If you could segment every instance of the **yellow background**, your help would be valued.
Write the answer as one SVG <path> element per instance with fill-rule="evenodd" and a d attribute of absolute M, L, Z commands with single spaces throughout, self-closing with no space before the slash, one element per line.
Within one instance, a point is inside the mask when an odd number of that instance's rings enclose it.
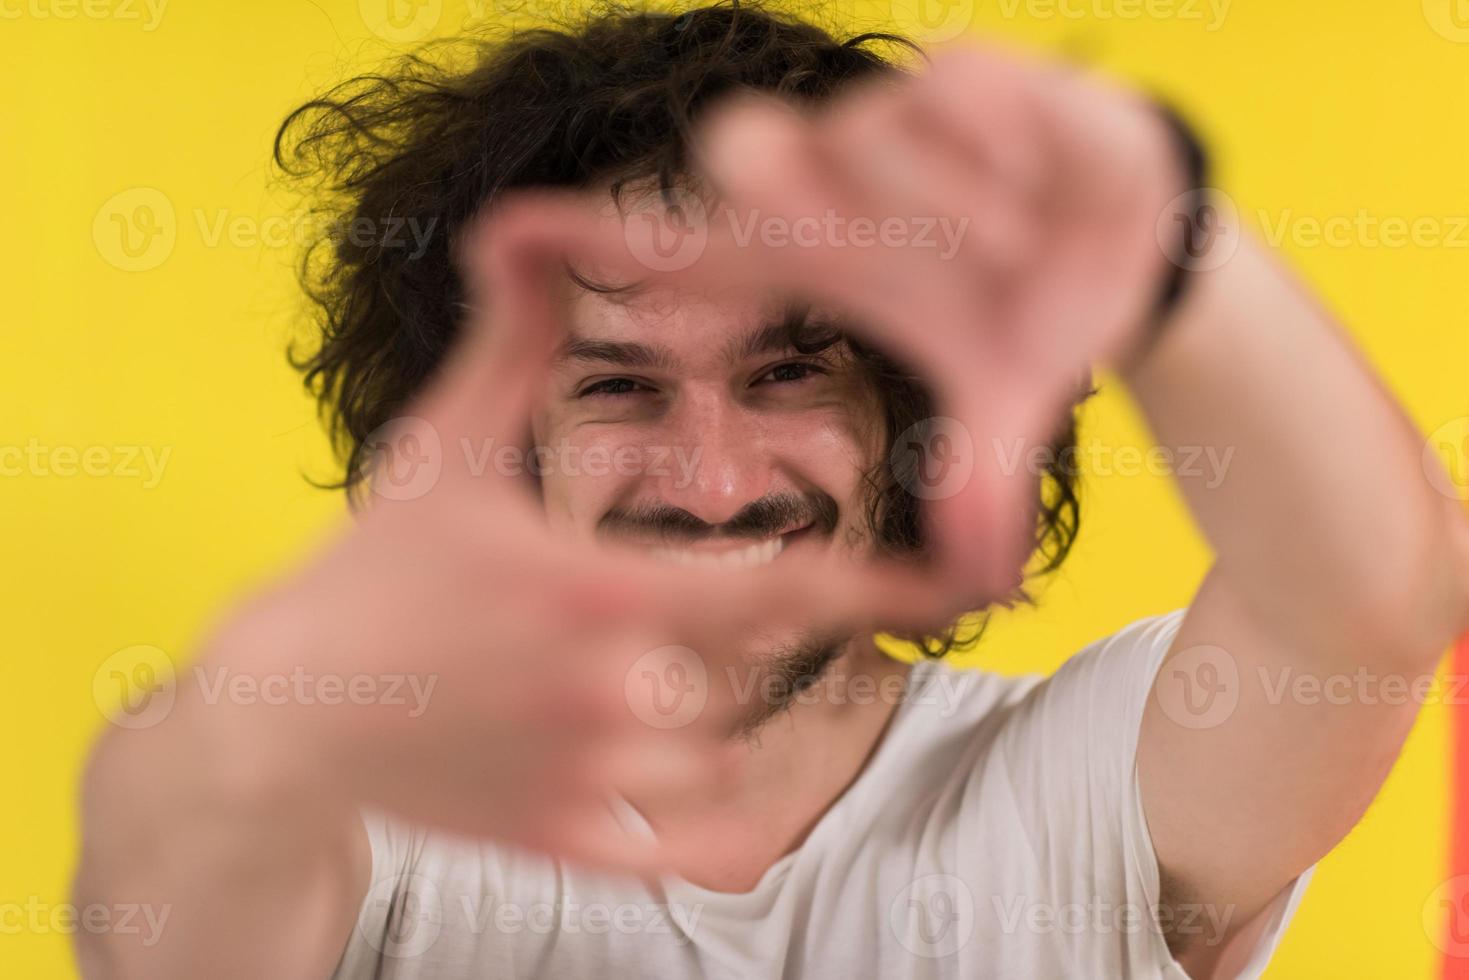
<path fill-rule="evenodd" d="M 301 313 L 290 272 L 296 238 L 288 203 L 267 188 L 270 139 L 284 113 L 313 92 L 432 30 L 441 35 L 509 11 L 556 10 L 577 0 L 405 4 L 395 27 L 382 0 L 172 0 L 158 17 L 140 0 L 0 0 L 0 101 L 3 328 L 0 332 L 0 446 L 106 447 L 110 464 L 122 467 L 126 446 L 171 453 L 157 486 L 125 474 L 0 476 L 4 635 L 0 730 L 10 804 L 0 809 L 0 909 L 64 903 L 76 849 L 75 790 L 87 746 L 103 722 L 93 696 L 94 675 L 112 652 L 144 643 L 186 659 L 213 618 L 246 589 L 301 555 L 341 516 L 338 496 L 311 488 L 302 477 L 332 472 L 310 404 L 280 354 Z M 1224 186 L 1252 224 L 1358 215 L 1437 220 L 1446 236 L 1468 211 L 1469 13 L 1437 0 L 1234 0 L 1220 22 L 1206 0 L 957 0 L 919 16 L 918 0 L 831 0 L 829 17 L 910 28 L 935 39 L 968 29 L 1079 57 L 1173 95 L 1212 138 Z M 1446 711 L 1429 707 L 1381 798 L 1351 837 L 1324 862 L 1269 975 L 1275 978 L 1429 978 L 1437 956 L 1423 925 L 1423 904 L 1444 875 L 1447 795 Z M 1068 568 L 1045 593 L 1041 607 L 1001 621 L 975 660 L 1006 670 L 1053 668 L 1069 652 L 1135 618 L 1186 603 L 1206 555 L 1167 481 L 1150 475 L 1088 479 L 1083 536 Z M 1469 413 L 1469 231 L 1455 245 L 1390 247 L 1363 239 L 1340 247 L 1288 241 L 1283 250 L 1342 318 L 1426 433 Z M 67 936 L 17 927 L 0 915 L 0 978 L 72 977 Z M 1083 438 L 1113 447 L 1146 444 L 1133 411 L 1113 389 L 1091 406 Z M 148 204 L 162 233 L 134 256 L 122 251 L 117 222 L 144 222 Z"/>

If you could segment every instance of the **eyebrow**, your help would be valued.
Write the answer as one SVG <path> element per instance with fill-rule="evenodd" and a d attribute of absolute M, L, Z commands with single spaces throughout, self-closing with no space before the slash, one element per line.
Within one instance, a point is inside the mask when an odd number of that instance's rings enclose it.
<path fill-rule="evenodd" d="M 669 349 L 661 345 L 591 339 L 572 339 L 564 346 L 560 356 L 562 360 L 610 364 L 630 368 L 644 368 L 667 371 L 673 370 L 677 360 Z"/>
<path fill-rule="evenodd" d="M 777 323 L 773 322 L 732 340 L 725 348 L 724 355 L 726 362 L 735 363 L 752 357 L 795 349 L 792 340 L 792 325 L 788 320 Z"/>
<path fill-rule="evenodd" d="M 584 338 L 573 338 L 564 345 L 560 355 L 561 360 L 615 365 L 621 367 L 659 370 L 671 372 L 676 369 L 677 358 L 669 348 L 663 345 Z M 792 349 L 790 324 L 786 322 L 770 323 L 732 339 L 724 348 L 723 357 L 728 364 L 757 356 Z"/>

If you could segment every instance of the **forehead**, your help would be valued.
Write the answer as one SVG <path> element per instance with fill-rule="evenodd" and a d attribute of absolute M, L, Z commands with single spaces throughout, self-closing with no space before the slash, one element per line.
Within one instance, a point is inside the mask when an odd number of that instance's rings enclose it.
<path fill-rule="evenodd" d="M 648 368 L 706 361 L 734 363 L 762 355 L 790 351 L 791 328 L 801 323 L 834 327 L 842 321 L 836 310 L 803 303 L 798 298 L 752 289 L 746 284 L 709 287 L 694 290 L 656 281 L 628 284 L 594 265 L 578 265 L 564 281 L 564 305 L 567 336 L 562 359 L 612 359 L 604 356 L 611 348 L 637 349 L 629 360 L 646 360 Z M 654 183 L 626 185 L 615 198 L 610 192 L 601 208 L 606 215 L 665 208 L 666 204 Z M 718 201 L 710 200 L 705 205 L 711 214 Z M 678 188 L 677 194 L 687 196 L 688 188 Z"/>
<path fill-rule="evenodd" d="M 713 369 L 738 365 L 756 358 L 798 353 L 792 339 L 827 335 L 832 328 L 840 330 L 843 322 L 835 309 L 804 304 L 784 296 L 753 294 L 749 289 L 727 288 L 697 292 L 649 284 L 621 289 L 580 268 L 565 283 L 566 336 L 558 360 L 561 365 L 574 367 L 581 363 L 615 363 L 625 367 L 667 371 L 706 367 Z"/>
<path fill-rule="evenodd" d="M 680 352 L 708 351 L 729 357 L 756 352 L 753 340 L 770 341 L 777 332 L 782 338 L 791 312 L 790 305 L 775 299 L 730 292 L 720 295 L 655 288 L 643 288 L 609 294 L 571 286 L 566 324 L 570 345 L 582 341 L 596 341 L 656 343 Z"/>

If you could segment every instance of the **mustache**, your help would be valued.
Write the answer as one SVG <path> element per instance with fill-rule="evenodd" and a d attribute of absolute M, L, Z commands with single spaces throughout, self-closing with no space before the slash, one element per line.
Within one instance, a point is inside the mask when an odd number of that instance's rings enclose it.
<path fill-rule="evenodd" d="M 627 508 L 612 508 L 598 521 L 598 531 L 605 534 L 626 535 L 649 534 L 676 541 L 691 542 L 713 537 L 764 539 L 793 526 L 808 525 L 814 530 L 828 536 L 834 533 L 837 526 L 839 509 L 834 497 L 817 491 L 807 495 L 785 492 L 769 494 L 744 506 L 728 521 L 718 524 L 710 524 L 686 510 L 667 504 L 653 503 Z"/>

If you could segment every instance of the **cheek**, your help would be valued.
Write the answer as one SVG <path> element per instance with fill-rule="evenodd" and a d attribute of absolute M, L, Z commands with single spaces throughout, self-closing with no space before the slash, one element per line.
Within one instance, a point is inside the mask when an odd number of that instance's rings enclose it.
<path fill-rule="evenodd" d="M 597 521 L 614 505 L 629 503 L 645 480 L 655 478 L 664 471 L 677 472 L 677 461 L 668 450 L 668 440 L 630 426 L 612 425 L 591 425 L 539 430 L 537 439 L 545 465 L 541 479 L 543 498 L 552 527 L 582 533 L 594 532 Z"/>
<path fill-rule="evenodd" d="M 855 410 L 849 402 L 831 406 L 772 423 L 768 433 L 768 443 L 774 455 L 786 462 L 798 476 L 831 496 L 841 505 L 845 521 L 853 526 L 864 526 L 864 476 L 882 459 L 883 439 L 875 413 Z"/>
<path fill-rule="evenodd" d="M 579 425 L 543 416 L 533 428 L 545 462 L 540 485 L 551 526 L 578 533 L 590 533 L 609 508 L 664 490 L 683 490 L 701 465 L 708 463 L 685 438 L 654 424 Z M 783 412 L 765 412 L 747 416 L 743 436 L 750 465 L 767 466 L 786 476 L 775 483 L 816 488 L 837 501 L 847 533 L 866 534 L 865 475 L 882 458 L 884 447 L 878 408 L 864 393 L 844 390 L 839 398 L 832 395 Z"/>
<path fill-rule="evenodd" d="M 585 530 L 601 514 L 596 508 L 589 481 L 580 476 L 581 468 L 575 465 L 582 452 L 580 446 L 567 436 L 576 431 L 550 409 L 535 414 L 532 424 L 532 442 L 537 448 L 535 458 L 539 468 L 538 477 L 542 502 L 550 526 L 557 531 Z"/>

